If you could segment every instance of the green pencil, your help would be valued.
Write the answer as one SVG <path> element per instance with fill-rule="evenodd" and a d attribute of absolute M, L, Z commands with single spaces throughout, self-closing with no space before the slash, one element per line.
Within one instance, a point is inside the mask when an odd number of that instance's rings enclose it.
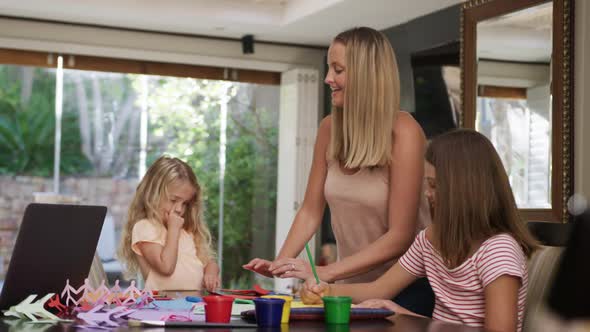
<path fill-rule="evenodd" d="M 312 255 L 308 244 L 306 243 L 305 247 L 312 270 L 313 273 L 316 280 L 316 282 L 319 286 L 320 282 L 320 281 L 317 273 Z"/>

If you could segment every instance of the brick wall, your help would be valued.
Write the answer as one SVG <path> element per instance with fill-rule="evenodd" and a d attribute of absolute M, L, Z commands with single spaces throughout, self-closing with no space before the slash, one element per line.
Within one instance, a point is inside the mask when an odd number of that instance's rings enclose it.
<path fill-rule="evenodd" d="M 34 193 L 53 191 L 52 179 L 39 177 L 17 176 L 0 176 L 0 279 L 4 279 L 5 274 L 12 251 L 20 223 L 26 206 L 33 201 Z M 137 180 L 104 178 L 63 178 L 60 185 L 60 193 L 78 197 L 80 204 L 97 205 L 103 205 L 108 207 L 108 212 L 113 218 L 115 225 L 115 233 L 119 234 L 125 222 L 126 214 L 137 185 Z"/>

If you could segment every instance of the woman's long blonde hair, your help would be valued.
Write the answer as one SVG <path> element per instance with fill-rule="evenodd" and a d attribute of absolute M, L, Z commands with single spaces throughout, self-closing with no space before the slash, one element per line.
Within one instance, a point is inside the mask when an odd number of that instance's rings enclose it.
<path fill-rule="evenodd" d="M 345 98 L 343 108 L 332 107 L 332 118 L 331 141 L 329 153 L 332 158 L 341 161 L 346 168 L 384 166 L 390 164 L 393 135 L 393 126 L 395 117 L 400 107 L 400 88 L 398 68 L 395 55 L 392 47 L 385 35 L 378 31 L 365 27 L 359 27 L 341 33 L 334 38 L 333 43 L 340 43 L 345 46 L 346 62 L 346 75 Z"/>
<path fill-rule="evenodd" d="M 131 278 L 135 277 L 140 268 L 136 255 L 131 248 L 133 226 L 139 221 L 144 219 L 163 225 L 163 217 L 159 211 L 161 199 L 167 197 L 169 187 L 177 181 L 186 181 L 195 189 L 195 195 L 187 204 L 183 217 L 185 221 L 183 227 L 188 233 L 193 235 L 198 257 L 205 265 L 214 255 L 211 246 L 211 236 L 209 230 L 202 217 L 202 190 L 191 167 L 180 159 L 166 156 L 162 156 L 152 164 L 139 184 L 128 211 L 127 222 L 123 232 L 122 239 L 118 254 L 119 258 L 125 263 L 127 268 L 126 275 Z"/>
<path fill-rule="evenodd" d="M 433 139 L 427 150 L 425 160 L 435 167 L 436 203 L 433 221 L 434 229 L 433 236 L 441 255 L 448 267 L 453 268 L 458 266 L 467 259 L 474 243 L 479 243 L 496 234 L 508 233 L 519 243 L 525 253 L 529 258 L 539 244 L 530 233 L 525 223 L 520 217 L 507 175 L 500 158 L 491 142 L 483 135 L 473 130 L 461 129 L 443 134 Z"/>

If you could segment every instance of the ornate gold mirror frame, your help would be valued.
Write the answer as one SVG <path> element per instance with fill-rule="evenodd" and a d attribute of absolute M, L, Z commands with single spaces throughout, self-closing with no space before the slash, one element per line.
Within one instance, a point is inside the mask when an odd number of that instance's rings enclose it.
<path fill-rule="evenodd" d="M 552 46 L 549 70 L 551 75 L 549 91 L 550 109 L 550 123 L 551 134 L 548 167 L 550 175 L 550 207 L 544 208 L 519 208 L 523 217 L 526 221 L 542 221 L 566 222 L 570 219 L 567 209 L 567 201 L 573 191 L 573 61 L 574 0 L 469 0 L 463 6 L 461 20 L 461 65 L 463 113 L 461 126 L 476 129 L 477 98 L 478 94 L 477 24 L 485 20 L 495 19 L 502 16 L 540 5 L 551 3 L 553 7 L 552 22 Z"/>

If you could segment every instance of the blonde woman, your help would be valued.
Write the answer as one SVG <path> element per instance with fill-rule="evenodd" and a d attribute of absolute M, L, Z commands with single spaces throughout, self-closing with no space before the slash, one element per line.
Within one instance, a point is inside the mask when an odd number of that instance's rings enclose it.
<path fill-rule="evenodd" d="M 422 191 L 424 166 L 423 159 L 426 143 L 423 131 L 410 114 L 400 111 L 400 88 L 397 64 L 393 50 L 385 35 L 373 29 L 361 27 L 342 32 L 334 38 L 328 51 L 328 72 L 324 81 L 331 87 L 332 113 L 321 121 L 315 145 L 313 162 L 303 203 L 296 216 L 283 246 L 274 262 L 256 258 L 246 264 L 245 268 L 267 276 L 309 278 L 311 270 L 307 262 L 295 258 L 320 225 L 326 201 L 330 207 L 331 219 L 338 250 L 338 262 L 317 267 L 320 278 L 329 282 L 338 281 L 344 283 L 373 281 L 385 273 L 410 246 L 414 237 L 428 219 L 428 206 Z M 421 314 L 430 315 L 433 305 L 433 296 L 429 284 L 423 279 L 404 295 L 411 303 L 406 303 L 405 299 L 395 299 Z"/>
<path fill-rule="evenodd" d="M 126 265 L 128 274 L 134 277 L 139 271 L 145 279 L 145 290 L 156 290 L 199 291 L 204 287 L 210 291 L 220 286 L 219 269 L 213 258 L 210 233 L 201 216 L 201 188 L 193 171 L 187 164 L 179 159 L 163 156 L 158 159 L 152 164 L 139 184 L 129 209 L 127 223 L 125 227 L 119 252 L 119 256 Z"/>

